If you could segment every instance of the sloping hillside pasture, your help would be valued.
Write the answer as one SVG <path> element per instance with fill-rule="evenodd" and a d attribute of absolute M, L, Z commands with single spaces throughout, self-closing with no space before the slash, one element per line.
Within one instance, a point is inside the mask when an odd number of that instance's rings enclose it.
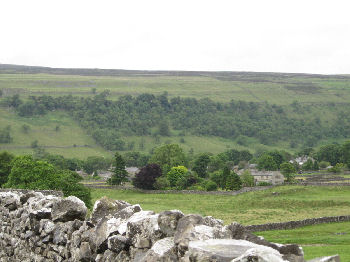
<path fill-rule="evenodd" d="M 29 118 L 21 117 L 18 116 L 13 112 L 0 108 L 0 127 L 11 126 L 11 134 L 13 138 L 13 142 L 9 144 L 0 144 L 0 151 L 8 151 L 17 155 L 33 153 L 33 148 L 31 148 L 31 143 L 37 139 L 39 146 L 43 146 L 46 151 L 53 154 L 59 154 L 66 157 L 84 159 L 90 156 L 95 156 L 95 155 L 108 157 L 112 156 L 112 152 L 108 152 L 96 144 L 94 140 L 85 133 L 83 129 L 74 122 L 68 114 L 64 112 L 51 112 L 43 116 L 37 116 Z M 28 133 L 24 133 L 22 129 L 23 124 L 29 126 Z M 60 130 L 56 131 L 56 126 L 58 126 Z"/>
<path fill-rule="evenodd" d="M 116 76 L 93 76 L 41 74 L 0 74 L 0 89 L 4 90 L 6 95 L 19 93 L 25 96 L 32 95 L 48 95 L 55 96 L 68 95 L 89 96 L 93 95 L 92 89 L 96 87 L 96 92 L 101 92 L 106 89 L 111 90 L 111 99 L 127 94 L 136 95 L 144 93 L 160 94 L 167 91 L 170 97 L 178 96 L 200 98 L 209 97 L 216 101 L 227 102 L 231 99 L 256 102 L 268 102 L 272 104 L 283 105 L 289 104 L 296 100 L 302 103 L 347 103 L 350 99 L 350 77 L 339 78 L 335 76 L 325 77 L 294 75 L 286 77 L 277 74 L 273 76 L 261 73 L 258 78 L 241 73 L 241 76 L 222 77 L 219 73 L 209 73 L 204 72 L 200 75 L 190 75 L 186 76 L 172 72 L 176 75 L 152 75 L 151 71 L 147 74 Z"/>

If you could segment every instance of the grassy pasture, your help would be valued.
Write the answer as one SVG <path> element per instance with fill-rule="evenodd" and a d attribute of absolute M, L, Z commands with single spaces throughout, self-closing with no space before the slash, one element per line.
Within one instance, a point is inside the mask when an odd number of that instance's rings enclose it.
<path fill-rule="evenodd" d="M 342 222 L 340 223 L 333 223 L 308 226 L 291 230 L 282 230 L 258 232 L 255 234 L 263 236 L 268 240 L 274 242 L 287 244 L 296 243 L 302 246 L 305 253 L 306 259 L 309 259 L 321 256 L 326 256 L 334 254 L 339 254 L 343 262 L 344 261 L 350 261 L 350 251 L 349 247 L 350 243 L 350 222 Z"/>
<path fill-rule="evenodd" d="M 157 212 L 173 209 L 179 209 L 186 213 L 197 213 L 203 215 L 210 215 L 224 220 L 226 224 L 236 221 L 246 225 L 251 224 L 258 224 L 270 222 L 279 222 L 325 216 L 343 215 L 350 214 L 350 187 L 345 187 L 280 186 L 264 191 L 247 193 L 235 196 L 205 195 L 171 194 L 146 194 L 129 190 L 97 189 L 92 190 L 93 200 L 97 200 L 103 196 L 107 196 L 113 199 L 119 199 L 127 201 L 134 204 L 139 203 L 145 210 L 153 210 Z"/>
<path fill-rule="evenodd" d="M 128 190 L 96 189 L 92 190 L 93 201 L 105 196 L 115 199 L 121 199 L 134 204 L 139 203 L 144 210 L 153 210 L 157 212 L 173 209 L 181 209 L 185 214 L 192 213 L 198 213 L 202 215 L 210 215 L 224 220 L 226 225 L 236 220 L 244 225 L 305 219 L 314 217 L 344 215 L 350 214 L 350 187 L 281 186 L 264 191 L 247 193 L 235 196 L 203 195 L 169 194 L 146 194 Z M 261 235 L 270 241 L 281 243 L 296 243 L 303 247 L 306 259 L 335 254 L 340 254 L 342 261 L 350 261 L 350 222 L 342 222 L 309 226 L 292 230 L 286 230 L 257 232 L 257 235 Z"/>
<path fill-rule="evenodd" d="M 113 154 L 96 145 L 93 139 L 86 134 L 82 128 L 77 125 L 65 112 L 51 112 L 44 116 L 38 116 L 29 118 L 19 117 L 14 113 L 0 108 L 0 127 L 11 126 L 11 134 L 13 137 L 13 142 L 9 144 L 0 144 L 0 151 L 8 151 L 17 155 L 24 154 L 32 154 L 33 150 L 30 146 L 33 141 L 38 140 L 39 146 L 44 146 L 46 151 L 50 153 L 63 155 L 66 157 L 74 157 L 84 159 L 88 156 L 96 155 L 109 157 Z M 22 127 L 24 124 L 29 126 L 29 130 L 27 134 L 22 131 Z M 59 131 L 55 132 L 56 126 L 59 126 Z M 86 144 L 90 147 L 85 147 Z"/>
<path fill-rule="evenodd" d="M 17 93 L 25 95 L 48 95 L 57 96 L 69 94 L 83 96 L 91 96 L 93 87 L 98 93 L 108 88 L 111 92 L 111 98 L 114 99 L 122 95 L 128 94 L 135 95 L 148 92 L 146 93 L 160 94 L 167 91 L 170 97 L 178 96 L 199 98 L 208 97 L 216 101 L 230 101 L 231 99 L 258 102 L 263 102 L 268 101 L 269 103 L 282 105 L 289 104 L 296 100 L 303 103 L 321 103 L 325 102 L 346 103 L 350 100 L 350 78 L 341 79 L 334 77 L 325 78 L 293 76 L 289 76 L 288 78 L 266 75 L 259 78 L 239 77 L 219 77 L 214 74 L 191 75 L 187 76 L 181 75 L 152 75 L 151 73 L 147 75 L 103 76 L 58 75 L 50 74 L 0 74 L 0 89 L 4 90 L 6 95 Z"/>

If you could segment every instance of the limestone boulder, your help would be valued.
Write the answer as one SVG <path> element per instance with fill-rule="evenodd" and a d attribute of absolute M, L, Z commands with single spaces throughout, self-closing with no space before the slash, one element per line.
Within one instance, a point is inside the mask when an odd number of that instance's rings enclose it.
<path fill-rule="evenodd" d="M 85 220 L 85 219 L 87 212 L 87 208 L 85 205 L 85 203 L 78 198 L 74 196 L 70 196 L 64 199 L 61 199 L 55 202 L 52 207 L 52 220 L 55 222 L 63 222 L 72 221 L 76 219 L 79 220 Z"/>
<path fill-rule="evenodd" d="M 181 219 L 184 215 L 181 211 L 177 210 L 172 210 L 170 211 L 165 211 L 160 213 L 158 217 L 158 224 L 160 229 L 167 237 L 171 237 L 174 236 L 178 223 L 179 219 Z"/>
<path fill-rule="evenodd" d="M 101 219 L 107 217 L 108 215 L 112 215 L 121 210 L 129 206 L 131 206 L 130 204 L 124 201 L 120 200 L 113 200 L 106 197 L 104 197 L 95 202 L 91 216 L 91 221 L 93 224 L 97 224 Z"/>
<path fill-rule="evenodd" d="M 20 196 L 16 193 L 12 192 L 0 192 L 0 205 L 6 208 L 11 211 L 13 211 L 17 209 L 21 204 L 20 200 Z"/>
<path fill-rule="evenodd" d="M 282 255 L 278 251 L 266 246 L 261 246 L 251 242 L 245 240 L 225 239 L 209 239 L 202 241 L 190 241 L 188 246 L 188 250 L 185 255 L 189 260 L 194 262 L 198 261 L 205 261 L 228 262 L 230 261 L 235 262 L 246 262 L 250 261 L 265 262 L 283 262 Z M 260 260 L 266 258 L 272 259 L 270 260 Z M 266 257 L 265 254 L 268 254 L 272 256 Z M 259 260 L 254 260 L 256 256 Z"/>
<path fill-rule="evenodd" d="M 142 211 L 136 213 L 128 219 L 127 226 L 127 230 L 126 234 L 127 238 L 131 240 L 133 246 L 137 248 L 151 248 L 152 244 L 154 243 L 162 237 L 162 233 L 160 230 L 158 223 L 158 215 L 151 211 Z"/>
<path fill-rule="evenodd" d="M 256 247 L 249 249 L 243 254 L 237 258 L 234 259 L 230 262 L 252 262 L 250 261 L 259 262 L 289 262 L 289 259 L 288 261 L 283 259 L 281 254 L 277 251 L 274 249 L 263 246 L 259 246 L 261 247 Z"/>
<path fill-rule="evenodd" d="M 174 262 L 179 260 L 177 256 L 176 245 L 175 245 L 173 237 L 168 237 L 157 241 L 141 260 L 143 262 Z"/>

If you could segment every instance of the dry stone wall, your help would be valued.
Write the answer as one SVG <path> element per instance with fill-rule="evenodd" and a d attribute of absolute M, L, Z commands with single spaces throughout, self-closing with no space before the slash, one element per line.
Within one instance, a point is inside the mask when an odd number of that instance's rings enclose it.
<path fill-rule="evenodd" d="M 292 229 L 305 226 L 325 223 L 340 222 L 350 221 L 350 216 L 348 215 L 346 216 L 337 216 L 325 217 L 313 218 L 302 220 L 284 222 L 276 223 L 269 223 L 257 225 L 252 225 L 246 226 L 246 230 L 247 229 L 253 232 L 263 231 L 276 230 L 281 230 Z"/>
<path fill-rule="evenodd" d="M 14 191 L 10 192 L 0 192 L 0 262 L 20 262 L 88 261 L 152 262 L 156 261 L 165 262 L 175 261 L 188 262 L 204 261 L 211 262 L 246 262 L 250 261 L 265 262 L 305 262 L 302 249 L 296 245 L 284 245 L 271 243 L 253 234 L 243 226 L 237 223 L 224 226 L 222 221 L 209 216 L 205 217 L 193 214 L 186 215 L 177 210 L 165 211 L 157 214 L 152 211 L 145 211 L 138 205 L 133 205 L 120 200 L 111 200 L 106 198 L 96 201 L 90 218 L 86 219 L 87 209 L 84 203 L 76 197 L 63 198 L 56 195 L 45 195 L 41 192 L 25 191 Z M 340 261 L 338 256 L 317 259 L 313 261 Z"/>

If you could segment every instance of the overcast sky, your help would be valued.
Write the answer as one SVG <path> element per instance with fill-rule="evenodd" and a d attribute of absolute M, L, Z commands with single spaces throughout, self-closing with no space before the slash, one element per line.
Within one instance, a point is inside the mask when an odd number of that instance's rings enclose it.
<path fill-rule="evenodd" d="M 332 0 L 328 1 L 316 0 L 214 0 L 210 1 L 200 0 L 158 0 L 122 0 L 97 0 L 93 1 L 85 0 L 0 0 L 0 63 L 4 63 L 58 67 L 80 67 L 125 69 L 198 70 L 259 71 L 321 73 L 328 74 L 350 73 L 350 5 L 349 1 Z"/>

